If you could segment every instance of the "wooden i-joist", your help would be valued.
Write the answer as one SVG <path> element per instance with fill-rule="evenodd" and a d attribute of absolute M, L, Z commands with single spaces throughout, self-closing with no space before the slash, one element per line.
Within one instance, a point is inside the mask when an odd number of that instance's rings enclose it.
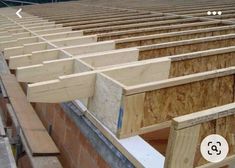
<path fill-rule="evenodd" d="M 235 106 L 234 102 L 235 86 L 235 21 L 234 2 L 230 1 L 222 2 L 216 1 L 213 5 L 211 1 L 202 1 L 211 7 L 196 2 L 186 3 L 179 0 L 179 5 L 164 3 L 156 4 L 152 0 L 148 2 L 137 0 L 122 4 L 115 0 L 109 1 L 103 0 L 94 5 L 90 5 L 94 1 L 84 0 L 80 2 L 74 2 L 31 6 L 23 7 L 22 20 L 14 14 L 18 9 L 8 8 L 0 9 L 0 48 L 9 68 L 16 76 L 17 81 L 27 84 L 27 98 L 29 102 L 42 103 L 56 103 L 72 101 L 78 106 L 83 109 L 84 113 L 123 154 L 137 167 L 151 167 L 180 168 L 234 166 L 235 162 L 235 134 L 234 120 Z M 203 138 L 210 134 L 221 134 L 227 139 L 230 149 L 228 156 L 221 163 L 209 163 L 203 159 L 198 148 Z M 157 132 L 171 128 L 161 155 L 158 151 L 158 146 L 153 144 L 164 135 Z M 223 11 L 223 16 L 208 16 L 207 11 L 211 8 Z M 142 144 L 141 153 L 130 148 L 130 144 Z M 160 137 L 147 137 L 156 134 Z M 144 136 L 149 143 L 143 141 Z"/>

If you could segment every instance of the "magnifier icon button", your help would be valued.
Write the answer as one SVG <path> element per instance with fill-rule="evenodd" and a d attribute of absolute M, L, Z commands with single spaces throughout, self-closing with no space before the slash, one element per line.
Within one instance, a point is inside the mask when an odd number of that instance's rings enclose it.
<path fill-rule="evenodd" d="M 212 151 L 218 152 L 217 146 L 216 145 L 212 145 L 211 148 Z"/>

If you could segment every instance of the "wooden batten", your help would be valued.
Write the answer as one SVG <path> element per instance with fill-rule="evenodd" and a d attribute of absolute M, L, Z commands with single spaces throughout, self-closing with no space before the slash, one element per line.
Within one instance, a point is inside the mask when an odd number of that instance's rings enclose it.
<path fill-rule="evenodd" d="M 51 46 L 45 42 L 38 42 L 36 43 L 26 44 L 22 46 L 19 46 L 5 49 L 4 52 L 6 58 L 10 58 L 14 56 L 22 55 L 26 54 L 30 54 L 35 51 L 47 50 L 48 49 L 52 48 L 52 46 Z"/>
<path fill-rule="evenodd" d="M 138 59 L 138 50 L 133 48 L 134 49 L 125 49 L 117 51 L 116 50 L 112 51 L 103 52 L 81 55 L 75 59 L 73 59 L 75 62 L 75 66 L 72 66 L 74 70 L 68 72 L 65 68 L 64 70 L 63 64 L 68 65 L 66 62 L 70 63 L 71 59 L 71 58 L 64 59 L 51 61 L 42 62 L 42 64 L 40 64 L 33 66 L 29 66 L 17 68 L 17 79 L 22 82 L 40 82 L 40 81 L 56 79 L 58 77 L 62 75 L 67 75 L 70 73 L 80 73 L 88 71 L 90 71 L 98 69 L 108 69 L 112 67 L 116 67 L 112 64 L 117 64 L 118 67 L 120 64 L 130 62 L 135 63 Z M 61 62 L 60 67 L 58 66 L 53 70 L 54 65 L 56 65 L 56 62 Z M 9 64 L 10 68 L 14 68 L 12 61 L 12 59 L 10 59 Z M 52 71 L 53 75 L 49 75 L 50 73 Z M 105 65 L 112 65 L 114 66 L 108 66 L 108 67 Z M 17 58 L 15 62 L 17 62 L 18 64 Z M 99 67 L 103 67 L 104 68 L 99 68 Z M 154 59 L 153 62 L 155 61 Z"/>
<path fill-rule="evenodd" d="M 38 64 L 36 65 L 17 68 L 16 74 L 18 82 L 28 82 L 32 83 L 42 81 L 50 80 L 55 79 L 60 76 L 64 75 L 68 75 L 74 73 L 74 65 L 75 59 L 71 58 L 66 58 L 68 59 L 61 59 L 54 61 L 46 61 L 42 63 L 44 64 Z"/>
<path fill-rule="evenodd" d="M 33 52 L 43 50 L 53 49 L 55 47 L 50 44 L 46 42 L 38 42 L 36 43 L 26 44 L 22 46 L 19 46 L 5 49 L 5 57 L 8 58 L 12 58 L 10 57 L 26 54 L 30 54 Z M 50 42 L 59 47 L 64 47 L 72 45 L 86 44 L 89 43 L 96 42 L 97 40 L 96 36 L 92 35 L 94 36 L 79 37 L 63 38 L 64 39 L 54 40 L 50 41 Z"/>
<path fill-rule="evenodd" d="M 63 38 L 67 38 L 74 37 L 83 36 L 83 31 L 68 31 L 66 32 L 54 33 L 42 35 L 42 37 L 46 39 L 47 40 L 54 40 Z"/>
<path fill-rule="evenodd" d="M 105 42 L 93 43 L 88 44 L 75 46 L 70 47 L 66 47 L 62 49 L 64 50 L 70 53 L 70 54 L 78 56 L 78 55 L 83 54 L 98 52 L 113 50 L 115 49 L 115 42 L 113 41 L 109 41 Z"/>
<path fill-rule="evenodd" d="M 28 44 L 37 42 L 41 41 L 36 37 L 27 37 L 25 38 L 19 38 L 18 40 L 14 40 L 6 42 L 4 42 L 0 43 L 0 50 L 2 47 L 2 50 L 8 50 L 6 49 L 11 48 L 26 45 L 24 44 Z M 8 58 L 7 54 L 6 57 L 4 55 L 5 59 L 9 59 Z"/>
<path fill-rule="evenodd" d="M 37 25 L 30 27 L 32 26 L 27 26 L 27 30 L 28 29 L 31 31 L 38 31 L 50 29 L 54 28 L 54 29 L 58 28 L 62 28 L 62 25 L 51 24 L 48 24 L 44 25 L 39 25 L 35 26 Z"/>
<path fill-rule="evenodd" d="M 27 98 L 29 101 L 36 102 L 49 102 L 47 103 L 60 102 L 65 101 L 74 100 L 78 98 L 87 98 L 92 96 L 94 91 L 94 86 L 96 74 L 92 72 L 88 72 L 88 73 L 79 74 L 61 77 L 59 79 L 45 82 L 41 82 L 33 84 L 29 84 L 28 87 L 27 94 Z"/>
<path fill-rule="evenodd" d="M 61 27 L 57 28 L 52 28 L 44 30 L 39 30 L 34 32 L 38 35 L 42 35 L 56 33 L 64 32 L 71 31 L 71 29 L 72 28 L 68 27 L 63 28 L 65 27 L 59 28 Z"/>
<path fill-rule="evenodd" d="M 92 35 L 90 36 L 86 36 L 82 37 L 80 36 L 76 37 L 64 38 L 58 40 L 54 40 L 50 41 L 50 42 L 59 47 L 63 47 L 77 45 L 81 45 L 90 43 L 94 43 L 97 42 L 97 37 L 96 35 Z"/>
<path fill-rule="evenodd" d="M 58 59 L 63 58 L 63 55 L 67 55 L 66 54 L 59 50 L 55 49 L 50 49 L 52 50 L 36 51 L 31 53 L 33 54 L 29 54 L 17 56 L 11 57 L 9 60 L 9 65 L 10 69 L 16 69 L 17 67 L 28 66 L 33 65 L 40 64 L 44 61 L 54 60 Z"/>

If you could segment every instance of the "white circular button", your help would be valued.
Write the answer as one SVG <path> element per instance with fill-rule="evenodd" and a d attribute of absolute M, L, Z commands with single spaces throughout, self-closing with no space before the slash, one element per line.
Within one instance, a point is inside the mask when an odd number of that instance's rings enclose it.
<path fill-rule="evenodd" d="M 214 14 L 212 15 L 216 15 L 217 12 L 215 11 L 211 12 Z"/>
<path fill-rule="evenodd" d="M 209 12 L 208 10 L 207 15 L 211 15 L 212 14 L 210 10 Z"/>
<path fill-rule="evenodd" d="M 205 137 L 201 143 L 200 150 L 202 155 L 207 161 L 212 162 L 214 163 L 219 162 L 225 159 L 229 151 L 229 147 L 227 142 L 225 138 L 217 134 L 212 134 L 206 137 Z"/>
<path fill-rule="evenodd" d="M 218 11 L 218 15 L 222 15 L 222 11 Z"/>

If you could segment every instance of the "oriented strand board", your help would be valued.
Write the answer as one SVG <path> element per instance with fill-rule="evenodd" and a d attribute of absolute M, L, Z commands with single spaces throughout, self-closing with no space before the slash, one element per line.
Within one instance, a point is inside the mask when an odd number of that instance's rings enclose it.
<path fill-rule="evenodd" d="M 146 36 L 141 39 L 133 41 L 131 41 L 128 39 L 127 38 L 126 43 L 124 39 L 122 42 L 116 44 L 116 47 L 117 49 L 134 47 L 139 46 L 149 45 L 156 44 L 164 43 L 174 41 L 188 40 L 189 39 L 200 38 L 204 37 L 222 35 L 231 33 L 235 33 L 235 29 L 234 28 L 230 29 L 220 30 L 216 30 L 205 32 L 200 32 L 200 30 L 198 30 L 197 29 L 198 33 L 186 34 L 178 35 L 173 35 L 164 37 L 159 36 L 155 36 L 151 38 L 145 38 L 148 36 Z"/>
<path fill-rule="evenodd" d="M 197 25 L 194 23 L 191 24 L 183 24 L 179 26 L 178 25 L 164 26 L 149 28 L 138 29 L 123 31 L 107 33 L 100 34 L 99 38 L 98 36 L 98 41 L 112 40 L 117 39 L 125 38 L 137 36 L 141 36 L 148 35 L 165 33 L 176 32 L 189 30 L 206 28 L 219 26 L 223 26 L 221 24 L 217 23 L 210 24 L 206 24 L 202 25 L 202 23 L 196 23 Z M 183 27 L 180 27 L 181 26 Z"/>
<path fill-rule="evenodd" d="M 234 90 L 234 75 L 228 76 L 201 81 L 191 83 L 152 91 L 145 92 L 144 114 L 143 121 L 143 127 L 144 127 L 170 120 L 175 117 L 206 109 L 225 104 L 233 102 Z"/>
<path fill-rule="evenodd" d="M 169 78 L 175 77 L 197 73 L 207 71 L 224 68 L 228 67 L 233 66 L 235 65 L 235 52 L 230 52 L 232 53 L 228 53 L 213 55 L 204 57 L 200 57 L 191 59 L 176 61 L 172 61 L 171 66 Z"/>
<path fill-rule="evenodd" d="M 233 46 L 235 45 L 235 40 L 233 39 L 221 39 L 223 40 L 218 40 L 205 42 L 205 41 L 197 43 L 191 44 L 180 45 L 179 46 L 180 42 L 174 46 L 168 47 L 157 48 L 153 49 L 145 50 L 140 51 L 140 55 L 139 60 L 149 59 L 159 57 L 169 56 L 174 55 L 180 54 L 193 52 L 207 50 L 216 48 L 220 48 L 224 47 Z"/>

